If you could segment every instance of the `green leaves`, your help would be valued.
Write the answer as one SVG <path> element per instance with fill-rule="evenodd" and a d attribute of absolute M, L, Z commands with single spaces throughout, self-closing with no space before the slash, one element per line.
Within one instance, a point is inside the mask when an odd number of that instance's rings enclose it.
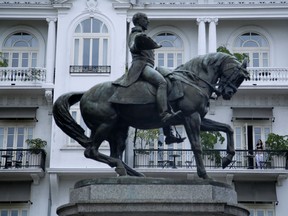
<path fill-rule="evenodd" d="M 271 133 L 268 136 L 268 138 L 265 143 L 267 148 L 270 150 L 288 150 L 288 136 L 286 135 L 282 136 L 277 134 Z"/>
<path fill-rule="evenodd" d="M 7 67 L 8 65 L 8 60 L 3 58 L 3 56 L 1 52 L 0 53 L 0 67 Z"/>
<path fill-rule="evenodd" d="M 200 134 L 201 143 L 203 147 L 203 151 L 204 150 L 214 149 L 214 145 L 218 143 L 222 144 L 225 140 L 225 139 L 219 131 L 207 132 L 206 130 L 205 132 L 201 131 Z"/>
<path fill-rule="evenodd" d="M 244 53 L 232 53 L 224 46 L 220 46 L 217 48 L 217 52 L 222 52 L 230 55 L 235 57 L 238 61 L 242 63 L 245 58 L 248 58 L 249 61 L 249 56 L 248 56 Z"/>

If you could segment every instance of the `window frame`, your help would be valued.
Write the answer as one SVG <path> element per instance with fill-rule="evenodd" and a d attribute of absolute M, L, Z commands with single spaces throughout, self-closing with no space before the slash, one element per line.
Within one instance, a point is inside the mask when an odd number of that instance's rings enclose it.
<path fill-rule="evenodd" d="M 246 32 L 242 33 L 236 37 L 234 41 L 232 51 L 233 49 L 233 53 L 244 53 L 249 56 L 249 61 L 248 66 L 251 67 L 269 67 L 270 63 L 270 48 L 269 43 L 266 37 L 263 35 L 257 32 L 251 31 L 244 31 Z M 263 46 L 259 43 L 258 42 L 258 46 L 249 47 L 241 46 L 236 46 L 237 41 L 242 39 L 240 37 L 244 36 L 245 34 L 249 34 L 249 39 L 243 40 L 242 41 L 242 45 L 243 45 L 249 41 L 254 41 L 256 45 L 257 43 L 253 38 L 252 35 L 258 36 L 262 37 L 262 40 L 264 40 L 268 46 Z M 258 58 L 256 58 L 254 58 L 254 54 L 258 54 Z M 264 55 L 268 55 L 265 58 Z M 258 66 L 257 63 L 257 59 L 258 59 Z"/>
<path fill-rule="evenodd" d="M 3 42 L 2 51 L 4 58 L 8 60 L 8 67 L 16 67 L 27 68 L 36 67 L 38 66 L 39 58 L 39 45 L 40 43 L 37 37 L 33 34 L 29 32 L 23 31 L 18 31 L 8 35 Z M 31 38 L 36 40 L 37 42 L 37 46 L 29 46 L 24 47 L 10 46 L 5 46 L 5 44 L 9 39 L 18 34 L 23 34 L 22 38 L 24 34 L 31 36 Z M 27 66 L 23 65 L 23 54 L 24 54 L 27 53 L 28 55 L 27 62 Z M 18 54 L 18 61 L 17 65 L 13 65 L 14 54 Z M 28 45 L 29 43 L 30 42 L 23 40 L 25 39 L 18 39 L 18 41 L 25 41 Z M 36 61 L 33 56 L 36 54 Z M 16 40 L 13 44 L 17 43 L 17 41 Z"/>
<path fill-rule="evenodd" d="M 75 28 L 73 32 L 72 40 L 71 67 L 76 67 L 70 71 L 70 73 L 75 72 L 83 73 L 88 72 L 105 73 L 110 72 L 110 32 L 108 27 L 106 23 L 102 20 L 92 17 L 85 19 L 78 23 Z M 83 32 L 82 28 L 83 22 L 85 22 L 90 19 L 91 31 L 93 31 L 93 19 L 100 23 L 102 27 L 100 27 L 100 32 L 88 32 L 90 33 Z M 83 56 L 84 52 L 85 40 L 89 42 L 89 60 L 88 65 L 84 63 L 84 58 Z M 93 51 L 96 51 L 98 59 L 97 60 L 97 64 L 94 64 L 93 62 L 95 58 L 93 58 Z M 98 40 L 98 50 L 93 49 L 93 43 Z M 82 32 L 76 32 L 80 29 Z M 103 29 L 106 29 L 106 33 Z M 102 32 L 101 31 L 102 28 Z"/>
<path fill-rule="evenodd" d="M 183 64 L 184 58 L 184 45 L 183 47 L 184 42 L 180 36 L 176 34 L 171 32 L 165 31 L 166 32 L 161 32 L 156 34 L 153 38 L 157 43 L 163 45 L 160 49 L 155 49 L 155 61 L 157 66 L 160 66 L 168 68 L 173 69 L 182 64 Z M 173 36 L 177 38 L 173 41 L 169 40 L 169 38 L 167 39 L 159 40 L 156 38 L 162 36 L 160 37 L 167 36 Z M 181 47 L 176 47 L 174 43 L 177 39 L 181 43 Z M 159 55 L 163 55 L 163 64 L 160 64 L 160 62 Z M 169 61 L 171 62 L 169 55 L 173 55 L 172 62 L 172 66 L 169 66 Z M 164 45 L 164 43 L 169 43 L 172 45 L 168 47 Z M 180 60 L 179 59 L 178 55 L 181 55 Z"/>
<path fill-rule="evenodd" d="M 6 124 L 0 123 L 0 129 L 3 129 L 3 135 L 1 132 L 0 137 L 0 148 L 5 149 L 24 149 L 28 148 L 28 147 L 25 141 L 27 140 L 25 139 L 29 139 L 33 138 L 34 134 L 35 127 L 31 124 L 15 123 L 16 124 L 10 123 Z M 15 130 L 14 131 L 12 139 L 13 139 L 12 146 L 9 145 L 9 128 L 13 128 Z M 24 128 L 23 139 L 22 145 L 19 145 L 19 128 Z M 2 139 L 1 137 L 2 135 Z"/>

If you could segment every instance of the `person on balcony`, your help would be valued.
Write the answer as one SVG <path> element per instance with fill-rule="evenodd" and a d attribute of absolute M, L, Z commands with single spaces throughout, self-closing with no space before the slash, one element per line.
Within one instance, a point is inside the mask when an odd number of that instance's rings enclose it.
<path fill-rule="evenodd" d="M 261 168 L 262 170 L 263 166 L 264 155 L 263 153 L 264 147 L 263 143 L 261 139 L 259 139 L 256 145 L 256 153 L 255 157 L 256 161 L 256 166 L 257 168 Z"/>

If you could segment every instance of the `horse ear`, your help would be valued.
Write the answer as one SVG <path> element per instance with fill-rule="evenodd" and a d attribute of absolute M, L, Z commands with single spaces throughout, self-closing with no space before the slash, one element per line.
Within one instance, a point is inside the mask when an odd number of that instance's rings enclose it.
<path fill-rule="evenodd" d="M 247 68 L 248 62 L 248 58 L 244 58 L 244 59 L 241 66 L 243 68 Z"/>

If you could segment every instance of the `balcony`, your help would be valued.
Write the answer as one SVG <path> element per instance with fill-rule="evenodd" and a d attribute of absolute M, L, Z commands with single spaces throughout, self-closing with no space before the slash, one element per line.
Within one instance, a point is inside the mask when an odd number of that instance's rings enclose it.
<path fill-rule="evenodd" d="M 39 181 L 40 177 L 44 176 L 45 168 L 46 152 L 40 148 L 38 152 L 34 152 L 28 149 L 0 149 L 0 178 L 4 180 L 9 180 L 17 178 L 17 179 L 24 180 L 31 179 L 35 182 Z"/>
<path fill-rule="evenodd" d="M 277 179 L 279 176 L 288 175 L 288 165 L 287 159 L 288 155 L 287 151 L 277 151 L 265 150 L 261 152 L 252 150 L 237 150 L 232 162 L 230 164 L 226 169 L 222 169 L 221 164 L 221 160 L 226 154 L 226 150 L 205 150 L 203 153 L 203 160 L 205 168 L 209 172 L 221 174 L 236 174 L 242 176 L 253 173 L 261 178 L 267 174 L 268 179 L 272 175 Z M 157 149 L 135 149 L 134 152 L 133 167 L 144 173 L 168 172 L 173 173 L 175 170 L 177 174 L 191 172 L 196 174 L 196 167 L 195 158 L 192 150 L 183 149 L 179 150 L 175 150 L 171 149 L 167 150 Z M 260 167 L 257 167 L 256 162 L 256 158 L 259 153 L 263 154 L 262 160 L 260 162 Z"/>
<path fill-rule="evenodd" d="M 259 67 L 255 68 L 248 68 L 248 70 L 250 74 L 250 80 L 248 81 L 244 81 L 241 86 L 242 87 L 248 86 L 252 86 L 267 87 L 265 88 L 271 87 L 276 89 L 277 88 L 287 88 L 288 86 L 288 68 L 270 68 Z"/>
<path fill-rule="evenodd" d="M 46 68 L 24 68 L 16 67 L 18 68 L 12 67 L 0 67 L 0 85 L 1 87 L 10 86 L 37 86 L 41 85 L 46 82 Z"/>

